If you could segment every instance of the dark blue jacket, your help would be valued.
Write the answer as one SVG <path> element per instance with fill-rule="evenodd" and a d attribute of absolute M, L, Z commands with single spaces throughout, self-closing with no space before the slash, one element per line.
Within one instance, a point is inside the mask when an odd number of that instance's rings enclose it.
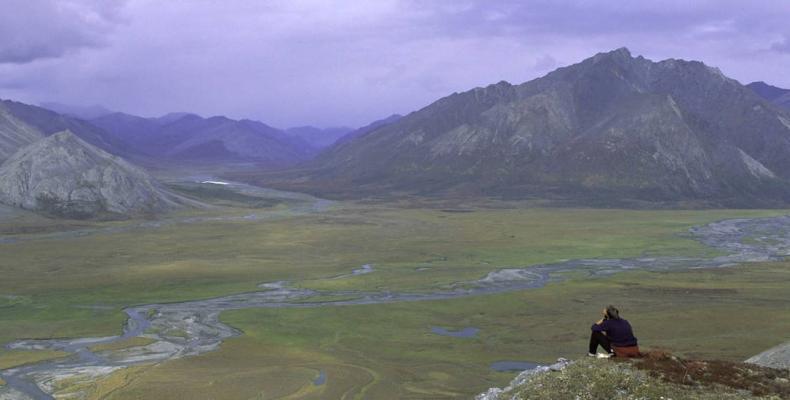
<path fill-rule="evenodd" d="M 606 319 L 599 325 L 594 323 L 591 327 L 592 331 L 605 332 L 607 337 L 612 345 L 619 347 L 637 346 L 637 339 L 633 334 L 632 328 L 629 322 L 624 319 Z"/>

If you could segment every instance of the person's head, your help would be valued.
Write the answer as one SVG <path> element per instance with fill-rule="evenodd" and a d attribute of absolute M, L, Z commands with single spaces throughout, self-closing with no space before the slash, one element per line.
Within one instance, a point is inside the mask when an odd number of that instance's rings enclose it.
<path fill-rule="evenodd" d="M 603 311 L 604 316 L 609 319 L 617 320 L 620 319 L 619 311 L 616 307 L 612 305 L 608 305 Z"/>

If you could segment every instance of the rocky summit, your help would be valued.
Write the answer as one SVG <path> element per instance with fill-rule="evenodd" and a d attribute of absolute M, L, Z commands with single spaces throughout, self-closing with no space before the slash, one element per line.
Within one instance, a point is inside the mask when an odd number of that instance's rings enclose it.
<path fill-rule="evenodd" d="M 504 82 L 451 95 L 389 124 L 349 141 L 341 142 L 318 157 L 304 175 L 282 185 L 339 197 L 392 193 L 435 195 L 474 195 L 521 199 L 545 199 L 573 204 L 614 206 L 662 202 L 687 205 L 746 207 L 783 206 L 790 202 L 790 113 L 772 104 L 717 69 L 699 62 L 670 59 L 658 62 L 634 56 L 624 48 L 600 54 L 517 86 Z"/>
<path fill-rule="evenodd" d="M 180 207 L 188 201 L 165 190 L 153 179 L 140 169 L 84 141 L 69 131 L 64 131 L 37 141 L 19 150 L 0 166 L 0 202 L 11 205 L 52 215 L 71 218 L 120 217 L 158 213 Z"/>

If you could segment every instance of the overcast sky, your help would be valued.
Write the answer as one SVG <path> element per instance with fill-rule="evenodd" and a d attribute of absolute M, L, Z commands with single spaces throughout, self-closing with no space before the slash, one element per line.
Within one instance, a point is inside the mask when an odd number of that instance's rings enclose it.
<path fill-rule="evenodd" d="M 597 53 L 625 46 L 635 54 L 652 59 L 679 58 L 700 60 L 745 83 L 760 80 L 790 88 L 790 1 L 692 0 L 670 1 L 609 0 L 605 1 L 446 0 L 432 1 L 392 0 L 216 0 L 171 1 L 148 0 L 3 0 L 0 16 L 0 98 L 36 103 L 53 101 L 76 105 L 102 105 L 111 109 L 149 116 L 175 111 L 256 119 L 281 127 L 310 124 L 320 126 L 358 126 L 393 113 L 408 113 L 450 93 L 506 80 L 512 83 L 524 82 Z"/>

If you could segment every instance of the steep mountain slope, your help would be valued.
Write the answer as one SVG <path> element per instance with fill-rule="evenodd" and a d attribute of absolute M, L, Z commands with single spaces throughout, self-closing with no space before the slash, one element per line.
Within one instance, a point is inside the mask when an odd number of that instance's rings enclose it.
<path fill-rule="evenodd" d="M 328 147 L 335 143 L 339 139 L 353 130 L 352 128 L 345 127 L 319 128 L 311 126 L 302 126 L 285 129 L 285 132 L 290 135 L 301 138 L 315 148 L 319 149 Z"/>
<path fill-rule="evenodd" d="M 48 136 L 61 131 L 68 130 L 87 142 L 113 154 L 124 155 L 124 143 L 117 140 L 101 129 L 85 121 L 46 109 L 18 102 L 3 99 L 0 103 L 0 109 L 13 116 L 16 120 L 24 122 L 27 127 L 37 130 L 42 136 Z"/>
<path fill-rule="evenodd" d="M 130 156 L 136 158 L 143 157 L 156 162 L 174 163 L 209 164 L 235 162 L 250 162 L 266 166 L 285 166 L 306 160 L 314 154 L 315 150 L 303 139 L 289 135 L 282 131 L 259 122 L 250 120 L 233 120 L 221 116 L 205 118 L 192 114 L 169 114 L 160 118 L 144 118 L 121 113 L 114 113 L 92 120 L 93 124 L 102 128 L 113 136 L 115 140 L 125 143 L 130 152 Z"/>
<path fill-rule="evenodd" d="M 6 108 L 4 103 L 0 102 L 0 164 L 21 148 L 34 142 L 44 137 L 40 131 L 18 119 Z"/>
<path fill-rule="evenodd" d="M 188 202 L 164 189 L 143 171 L 112 155 L 87 143 L 69 131 L 64 131 L 42 139 L 19 150 L 0 166 L 0 202 L 53 215 L 73 218 L 112 217 L 159 213 L 179 207 Z"/>
<path fill-rule="evenodd" d="M 790 198 L 790 115 L 765 102 L 749 89 L 700 62 L 669 59 L 658 63 L 633 55 L 626 48 L 604 53 L 518 86 L 506 82 L 454 94 L 358 138 L 337 145 L 318 157 L 308 175 L 290 186 L 337 196 L 363 195 L 394 191 L 427 194 L 466 194 L 520 198 L 546 198 L 586 204 L 618 204 L 623 201 L 692 201 L 711 205 L 764 206 L 787 204 Z"/>
<path fill-rule="evenodd" d="M 354 139 L 369 133 L 383 126 L 392 124 L 402 118 L 402 115 L 398 114 L 393 114 L 383 119 L 377 120 L 365 126 L 359 128 L 355 130 L 349 132 L 337 140 L 336 140 L 335 144 L 340 144 L 348 142 Z"/>
<path fill-rule="evenodd" d="M 754 82 L 747 85 L 747 86 L 760 96 L 773 103 L 787 109 L 790 109 L 790 89 L 785 89 L 770 85 L 761 81 L 759 82 Z"/>

